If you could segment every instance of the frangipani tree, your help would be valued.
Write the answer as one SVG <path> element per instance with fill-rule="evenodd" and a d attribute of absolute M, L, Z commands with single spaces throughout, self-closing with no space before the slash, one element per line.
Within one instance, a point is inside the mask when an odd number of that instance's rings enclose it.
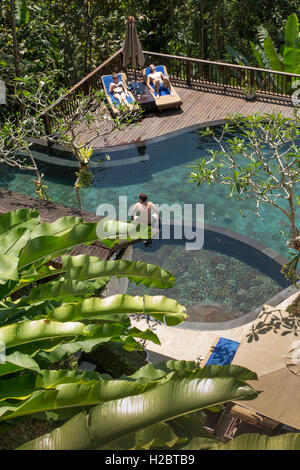
<path fill-rule="evenodd" d="M 89 95 L 79 94 L 76 98 L 76 104 L 72 112 L 65 111 L 61 108 L 59 114 L 53 110 L 55 104 L 69 100 L 68 95 L 64 89 L 57 90 L 54 78 L 45 75 L 38 80 L 34 77 L 25 75 L 22 79 L 18 77 L 10 84 L 10 88 L 14 88 L 14 93 L 9 97 L 17 102 L 23 111 L 15 116 L 9 116 L 2 124 L 0 131 L 0 163 L 8 165 L 22 170 L 34 172 L 36 176 L 35 183 L 37 195 L 43 199 L 49 199 L 47 188 L 43 183 L 43 174 L 40 173 L 32 149 L 32 140 L 37 138 L 47 141 L 49 145 L 58 144 L 63 147 L 68 146 L 79 163 L 74 186 L 80 211 L 82 207 L 79 192 L 80 188 L 91 186 L 93 175 L 89 163 L 93 153 L 92 144 L 95 139 L 136 122 L 142 116 L 138 105 L 129 110 L 125 105 L 120 107 L 120 114 L 113 119 L 105 103 L 105 96 L 102 90 L 90 90 Z M 87 136 L 83 142 L 82 136 L 83 132 Z M 51 121 L 51 129 L 46 123 Z"/>
<path fill-rule="evenodd" d="M 240 115 L 231 116 L 223 127 L 221 135 L 217 136 L 211 128 L 200 133 L 204 136 L 211 136 L 218 143 L 220 150 L 209 150 L 210 158 L 198 159 L 192 167 L 189 177 L 198 186 L 204 182 L 208 184 L 217 183 L 228 187 L 228 196 L 233 197 L 237 200 L 254 199 L 256 206 L 256 213 L 260 217 L 260 206 L 266 204 L 271 206 L 282 213 L 289 223 L 290 233 L 286 234 L 288 244 L 294 254 L 294 259 L 286 267 L 286 276 L 296 280 L 296 269 L 300 256 L 300 244 L 299 229 L 297 225 L 297 208 L 300 202 L 298 185 L 300 181 L 300 156 L 299 143 L 300 133 L 297 118 L 297 110 L 295 109 L 295 119 L 286 118 L 279 114 L 257 114 L 244 117 Z"/>

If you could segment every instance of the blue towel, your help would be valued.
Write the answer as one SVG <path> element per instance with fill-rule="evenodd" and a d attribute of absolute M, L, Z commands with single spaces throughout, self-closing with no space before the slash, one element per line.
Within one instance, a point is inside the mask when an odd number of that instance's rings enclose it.
<path fill-rule="evenodd" d="M 220 337 L 209 358 L 205 365 L 226 365 L 231 363 L 235 355 L 240 343 L 223 337 Z"/>
<path fill-rule="evenodd" d="M 112 75 L 110 75 L 102 77 L 105 87 L 107 94 L 111 97 L 113 105 L 119 105 L 120 103 L 114 96 L 112 93 L 109 93 L 109 87 L 111 82 L 112 84 L 113 80 Z M 132 100 L 131 96 L 126 96 L 126 99 L 128 103 L 134 103 L 133 98 Z M 122 81 L 122 76 L 119 72 L 118 76 L 118 80 L 121 81 Z"/>
<path fill-rule="evenodd" d="M 166 88 L 161 85 L 159 95 L 162 96 L 166 95 L 170 95 L 170 91 L 169 88 Z M 158 72 L 162 72 L 164 76 L 164 68 L 161 64 L 160 66 L 156 66 L 156 71 Z M 145 72 L 146 80 L 150 72 L 150 68 L 148 66 L 145 70 Z M 155 90 L 155 88 L 151 81 L 150 84 L 153 90 Z M 154 91 L 155 96 L 156 96 L 156 92 Z"/>

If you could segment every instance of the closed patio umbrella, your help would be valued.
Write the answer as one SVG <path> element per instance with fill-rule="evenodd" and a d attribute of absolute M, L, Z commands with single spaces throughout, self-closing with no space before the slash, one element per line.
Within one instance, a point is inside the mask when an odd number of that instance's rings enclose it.
<path fill-rule="evenodd" d="M 123 50 L 123 66 L 124 68 L 129 65 L 132 65 L 135 69 L 135 79 L 136 77 L 136 67 L 141 67 L 145 64 L 145 59 L 143 54 L 141 44 L 137 32 L 135 24 L 136 23 L 135 18 L 131 16 L 127 20 L 127 24 L 126 35 Z"/>

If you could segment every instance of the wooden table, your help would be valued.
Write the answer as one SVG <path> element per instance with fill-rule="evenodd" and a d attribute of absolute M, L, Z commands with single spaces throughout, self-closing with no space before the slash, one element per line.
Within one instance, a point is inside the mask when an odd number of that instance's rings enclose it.
<path fill-rule="evenodd" d="M 138 103 L 144 111 L 154 111 L 155 109 L 155 100 L 149 89 L 145 84 L 144 87 L 144 91 L 142 95 L 139 95 L 138 93 L 134 95 Z"/>

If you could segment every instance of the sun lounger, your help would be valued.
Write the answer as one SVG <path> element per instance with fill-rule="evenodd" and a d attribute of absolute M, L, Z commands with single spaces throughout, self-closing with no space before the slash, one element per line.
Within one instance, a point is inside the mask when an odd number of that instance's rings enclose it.
<path fill-rule="evenodd" d="M 226 365 L 231 363 L 235 355 L 240 343 L 239 342 L 222 337 L 217 337 L 206 356 L 204 358 L 201 363 L 201 367 L 212 365 Z"/>
<path fill-rule="evenodd" d="M 175 107 L 181 108 L 182 101 L 172 85 L 172 83 L 170 88 L 171 92 L 167 87 L 159 91 L 159 99 L 157 96 L 154 85 L 150 82 L 151 88 L 151 92 L 155 100 L 156 107 L 160 111 L 164 109 Z M 166 67 L 162 65 L 156 67 L 156 71 L 163 73 L 166 78 L 169 78 Z M 143 70 L 144 79 L 147 84 L 147 77 L 150 72 L 149 66 Z"/>
<path fill-rule="evenodd" d="M 102 76 L 101 79 L 108 103 L 109 103 L 111 110 L 114 116 L 118 115 L 120 111 L 120 102 L 115 98 L 113 94 L 109 92 L 110 83 L 114 82 L 113 81 L 112 75 L 105 75 L 107 76 Z M 134 97 L 130 91 L 128 91 L 129 96 L 125 97 L 129 105 L 134 105 L 135 101 Z M 127 78 L 125 73 L 118 73 L 118 80 L 120 81 L 122 80 L 126 85 Z"/>

